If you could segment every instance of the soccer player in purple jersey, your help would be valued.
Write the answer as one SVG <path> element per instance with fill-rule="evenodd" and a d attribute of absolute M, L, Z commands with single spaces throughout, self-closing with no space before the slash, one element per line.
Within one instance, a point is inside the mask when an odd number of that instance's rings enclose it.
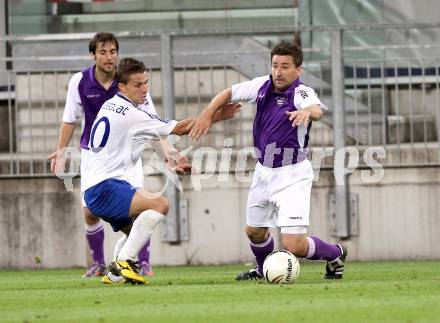
<path fill-rule="evenodd" d="M 195 140 L 207 133 L 212 123 L 212 117 L 219 108 L 229 102 L 247 101 L 256 103 L 257 110 L 253 125 L 254 146 L 258 159 L 247 202 L 247 220 L 246 233 L 250 241 L 250 247 L 256 259 L 257 267 L 239 274 L 236 279 L 241 280 L 261 279 L 264 259 L 274 250 L 274 243 L 268 227 L 280 227 L 284 248 L 291 252 L 296 256 L 313 260 L 327 260 L 325 279 L 338 279 L 342 278 L 347 251 L 343 246 L 326 242 L 314 236 L 307 236 L 307 230 L 309 223 L 310 199 L 313 177 L 313 171 L 310 162 L 307 158 L 309 136 L 312 122 L 321 119 L 325 107 L 318 98 L 314 90 L 300 81 L 301 67 L 303 57 L 302 50 L 298 47 L 282 41 L 271 50 L 271 75 L 261 77 L 237 84 L 217 94 L 210 103 L 197 118 L 189 135 Z"/>
<path fill-rule="evenodd" d="M 52 173 L 64 172 L 64 162 L 62 162 L 62 151 L 69 143 L 73 134 L 76 120 L 82 115 L 84 116 L 82 123 L 83 129 L 80 144 L 82 152 L 81 163 L 85 164 L 83 150 L 88 149 L 91 127 L 103 103 L 114 96 L 118 90 L 115 75 L 119 46 L 117 38 L 111 33 L 100 32 L 94 35 L 89 44 L 89 52 L 94 60 L 95 64 L 74 75 L 69 83 L 65 109 L 61 125 L 57 150 L 49 156 Z M 104 248 L 104 235 L 103 224 L 100 218 L 92 214 L 85 206 L 85 202 L 83 200 L 84 216 L 87 241 L 93 258 L 93 263 L 82 277 L 102 276 L 105 274 Z M 150 262 L 150 242 L 148 241 L 139 253 L 139 260 L 144 274 L 152 274 Z M 134 172 L 131 177 L 131 184 L 136 187 L 143 187 L 143 173 L 141 160 L 139 161 Z M 157 114 L 152 101 L 148 94 L 144 107 L 149 113 Z M 80 184 L 83 185 L 83 177 Z"/>

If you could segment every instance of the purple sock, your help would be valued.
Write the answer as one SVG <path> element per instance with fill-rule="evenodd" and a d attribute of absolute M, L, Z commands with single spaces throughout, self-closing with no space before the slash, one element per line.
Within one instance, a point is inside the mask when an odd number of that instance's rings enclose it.
<path fill-rule="evenodd" d="M 316 260 L 324 260 L 331 261 L 335 259 L 341 255 L 341 249 L 335 244 L 330 244 L 321 240 L 317 237 L 307 237 L 309 244 L 309 248 L 308 253 L 306 257 L 307 259 Z"/>
<path fill-rule="evenodd" d="M 148 271 L 151 271 L 150 264 L 150 238 L 144 246 L 143 246 L 138 255 L 139 261 L 140 265 L 141 264 L 144 262 L 146 263 L 149 269 Z"/>
<path fill-rule="evenodd" d="M 270 234 L 269 236 L 265 242 L 257 244 L 253 244 L 251 241 L 250 246 L 254 255 L 255 255 L 257 266 L 257 270 L 261 275 L 263 271 L 263 264 L 265 259 L 274 249 L 274 243 L 273 239 Z"/>
<path fill-rule="evenodd" d="M 104 230 L 101 221 L 97 225 L 89 226 L 86 225 L 86 236 L 94 263 L 102 264 L 105 265 L 104 254 L 104 249 L 103 245 L 104 239 Z"/>

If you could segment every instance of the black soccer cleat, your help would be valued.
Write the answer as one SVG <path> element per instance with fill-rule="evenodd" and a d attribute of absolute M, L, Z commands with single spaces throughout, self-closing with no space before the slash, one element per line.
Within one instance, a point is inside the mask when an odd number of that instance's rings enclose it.
<path fill-rule="evenodd" d="M 347 249 L 344 247 L 338 244 L 338 246 L 341 250 L 342 254 L 339 257 L 332 261 L 328 261 L 326 267 L 326 273 L 324 277 L 326 279 L 341 279 L 343 275 L 344 268 L 344 264 L 347 256 Z"/>
<path fill-rule="evenodd" d="M 247 271 L 239 273 L 236 278 L 237 281 L 254 280 L 258 280 L 263 279 L 263 276 L 258 272 L 256 268 L 252 268 Z"/>

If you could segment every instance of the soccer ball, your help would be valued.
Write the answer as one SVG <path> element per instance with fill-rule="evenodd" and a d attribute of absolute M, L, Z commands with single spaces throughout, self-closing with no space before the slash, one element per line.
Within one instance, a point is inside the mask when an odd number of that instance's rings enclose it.
<path fill-rule="evenodd" d="M 297 259 L 293 254 L 288 251 L 275 251 L 268 255 L 265 260 L 263 266 L 263 274 L 265 278 L 269 283 L 274 284 L 288 284 L 293 282 L 298 276 L 300 272 L 300 267 L 299 263 Z"/>

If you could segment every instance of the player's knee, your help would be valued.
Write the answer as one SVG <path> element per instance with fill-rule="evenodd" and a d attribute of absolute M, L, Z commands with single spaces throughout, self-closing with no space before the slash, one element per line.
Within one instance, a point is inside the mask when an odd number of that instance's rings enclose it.
<path fill-rule="evenodd" d="M 160 196 L 162 197 L 157 198 L 156 201 L 155 206 L 153 209 L 158 212 L 166 216 L 169 210 L 169 204 L 168 200 L 164 197 Z"/>
<path fill-rule="evenodd" d="M 284 241 L 284 248 L 293 254 L 297 257 L 301 257 L 302 258 L 306 256 L 308 251 L 308 245 L 307 240 L 303 239 L 295 239 L 294 241 L 292 240 L 288 242 Z"/>
<path fill-rule="evenodd" d="M 84 208 L 84 219 L 86 224 L 91 225 L 97 224 L 100 220 L 100 218 L 94 215 L 88 208 Z"/>
<path fill-rule="evenodd" d="M 247 226 L 245 231 L 249 239 L 252 243 L 260 243 L 265 242 L 268 236 L 268 229 L 266 228 L 256 228 Z"/>

